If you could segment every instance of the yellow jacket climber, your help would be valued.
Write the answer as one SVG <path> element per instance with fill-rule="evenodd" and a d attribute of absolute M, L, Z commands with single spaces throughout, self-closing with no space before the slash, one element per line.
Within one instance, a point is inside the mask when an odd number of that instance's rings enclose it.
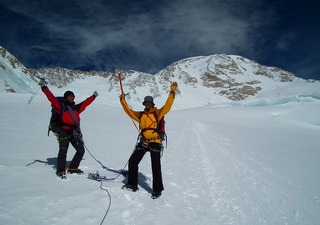
<path fill-rule="evenodd" d="M 176 82 L 173 82 L 171 85 L 170 93 L 163 107 L 159 109 L 156 108 L 153 101 L 153 97 L 149 96 L 145 96 L 143 104 L 145 107 L 144 111 L 135 111 L 130 109 L 126 103 L 124 94 L 121 95 L 120 100 L 122 106 L 124 110 L 131 118 L 139 123 L 139 127 L 141 131 L 140 140 L 136 145 L 134 150 L 129 159 L 128 164 L 128 176 L 127 183 L 123 187 L 123 189 L 129 190 L 134 192 L 138 190 L 138 166 L 146 152 L 150 152 L 151 159 L 151 163 L 153 178 L 153 191 L 151 197 L 155 199 L 161 196 L 162 192 L 164 189 L 162 180 L 161 165 L 161 161 L 162 141 L 160 137 L 157 129 L 158 123 L 162 118 L 166 114 L 169 112 L 174 101 L 176 91 L 178 86 Z"/>

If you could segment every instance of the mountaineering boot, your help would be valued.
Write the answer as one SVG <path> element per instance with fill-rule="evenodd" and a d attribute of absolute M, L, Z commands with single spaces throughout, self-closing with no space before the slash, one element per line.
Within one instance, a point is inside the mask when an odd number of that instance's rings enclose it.
<path fill-rule="evenodd" d="M 62 179 L 65 179 L 66 177 L 66 175 L 65 170 L 61 170 L 63 171 L 56 171 L 56 175 Z"/>
<path fill-rule="evenodd" d="M 135 192 L 139 189 L 138 188 L 137 186 L 129 185 L 131 184 L 126 184 L 122 186 L 122 189 L 130 191 Z"/>
<path fill-rule="evenodd" d="M 156 199 L 160 197 L 162 193 L 160 192 L 162 191 L 154 191 L 151 196 L 152 199 Z"/>
<path fill-rule="evenodd" d="M 67 171 L 67 173 L 71 174 L 75 174 L 73 173 L 80 175 L 84 174 L 85 173 L 81 170 L 77 168 L 76 169 L 70 168 L 68 168 Z"/>

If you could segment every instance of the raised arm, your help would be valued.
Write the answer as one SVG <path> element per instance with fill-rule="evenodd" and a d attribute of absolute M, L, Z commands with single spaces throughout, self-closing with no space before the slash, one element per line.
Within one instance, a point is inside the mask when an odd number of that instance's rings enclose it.
<path fill-rule="evenodd" d="M 86 107 L 92 103 L 98 95 L 98 93 L 99 92 L 95 91 L 94 92 L 92 95 L 82 102 L 78 104 L 79 106 L 78 105 L 79 109 L 79 113 L 80 113 L 86 109 Z"/>
<path fill-rule="evenodd" d="M 61 112 L 61 105 L 58 100 L 53 94 L 47 86 L 45 86 L 41 88 L 43 92 L 46 96 L 47 98 L 51 103 L 53 108 L 60 114 L 59 112 Z"/>
<path fill-rule="evenodd" d="M 130 109 L 125 99 L 125 95 L 123 93 L 120 97 L 120 102 L 125 112 L 129 117 L 138 122 L 139 122 L 140 112 L 134 111 Z"/>
<path fill-rule="evenodd" d="M 173 82 L 171 85 L 171 88 L 167 99 L 163 107 L 159 109 L 160 112 L 157 119 L 159 120 L 157 121 L 162 120 L 160 119 L 169 112 L 173 104 L 175 97 L 175 93 L 177 89 L 178 85 L 177 82 Z"/>

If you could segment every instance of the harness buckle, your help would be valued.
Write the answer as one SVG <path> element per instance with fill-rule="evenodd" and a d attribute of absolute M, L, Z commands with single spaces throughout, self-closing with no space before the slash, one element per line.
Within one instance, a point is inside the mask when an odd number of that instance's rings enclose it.
<path fill-rule="evenodd" d="M 144 141 L 143 140 L 142 145 L 144 148 L 148 148 L 149 147 L 148 143 L 149 144 L 148 142 Z"/>
<path fill-rule="evenodd" d="M 82 140 L 83 136 L 80 130 L 76 129 L 73 130 L 73 134 L 76 138 L 80 138 L 78 139 Z"/>

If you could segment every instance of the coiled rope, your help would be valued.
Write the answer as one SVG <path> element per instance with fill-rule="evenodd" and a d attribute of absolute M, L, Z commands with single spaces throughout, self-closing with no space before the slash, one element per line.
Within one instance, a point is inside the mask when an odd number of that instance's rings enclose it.
<path fill-rule="evenodd" d="M 103 187 L 103 181 L 112 181 L 117 179 L 120 175 L 124 175 L 125 173 L 124 169 L 125 169 L 127 165 L 129 160 L 128 160 L 124 166 L 121 170 L 114 170 L 107 167 L 100 162 L 90 151 L 86 146 L 83 141 L 83 138 L 82 140 L 83 144 L 86 150 L 91 156 L 94 160 L 102 166 L 102 168 L 115 173 L 118 173 L 117 176 L 116 176 L 112 178 L 106 178 L 106 176 L 100 176 L 99 172 L 98 171 L 95 173 L 89 173 L 88 175 L 88 179 L 96 180 L 96 181 L 100 182 L 100 189 L 105 190 L 109 198 L 109 203 L 105 213 L 102 220 L 101 219 L 100 225 L 102 225 L 105 219 L 108 214 L 111 207 L 112 202 L 112 198 L 110 193 L 107 188 Z M 135 149 L 135 146 L 134 148 L 131 154 L 132 154 Z"/>

